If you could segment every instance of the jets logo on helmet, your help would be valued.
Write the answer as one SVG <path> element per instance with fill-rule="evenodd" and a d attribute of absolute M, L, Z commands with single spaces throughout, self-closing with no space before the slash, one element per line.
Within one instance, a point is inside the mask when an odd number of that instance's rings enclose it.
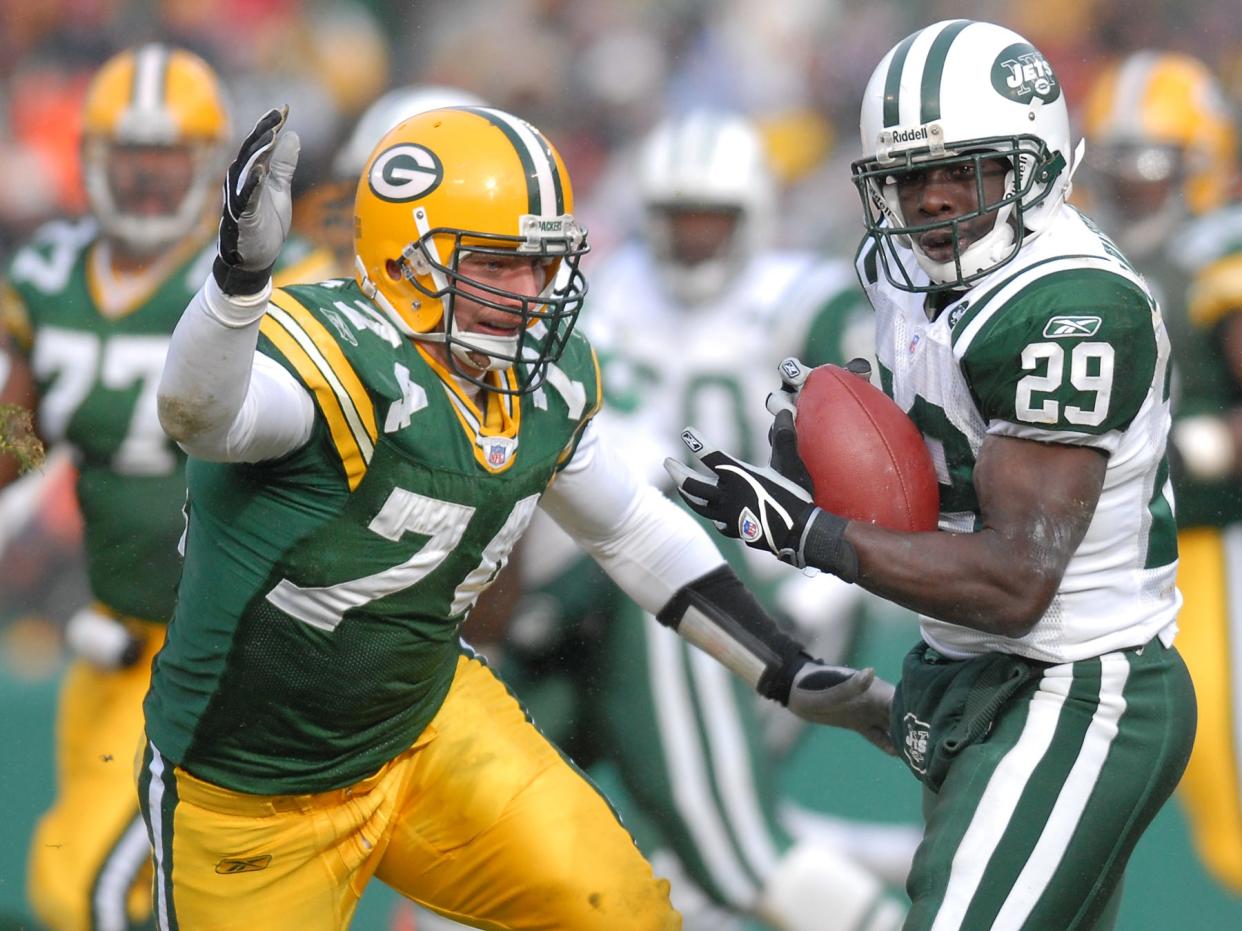
<path fill-rule="evenodd" d="M 1027 104 L 1037 97 L 1047 102 L 1057 99 L 1061 92 L 1052 68 L 1040 52 L 1028 44 L 1020 43 L 1003 50 L 992 70 L 992 85 L 999 93 L 1020 103 Z"/>
<path fill-rule="evenodd" d="M 367 176 L 370 187 L 378 197 L 390 202 L 402 202 L 414 200 L 433 192 L 443 179 L 443 167 L 438 157 L 428 149 L 420 145 L 400 144 L 391 147 L 375 157 Z"/>

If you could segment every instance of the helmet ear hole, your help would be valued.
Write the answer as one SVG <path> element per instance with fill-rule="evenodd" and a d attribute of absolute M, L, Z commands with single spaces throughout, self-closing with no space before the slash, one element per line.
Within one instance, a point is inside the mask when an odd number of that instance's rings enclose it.
<path fill-rule="evenodd" d="M 394 259 L 388 259 L 385 263 L 385 271 L 391 281 L 396 282 L 401 281 L 403 277 L 401 263 Z"/>

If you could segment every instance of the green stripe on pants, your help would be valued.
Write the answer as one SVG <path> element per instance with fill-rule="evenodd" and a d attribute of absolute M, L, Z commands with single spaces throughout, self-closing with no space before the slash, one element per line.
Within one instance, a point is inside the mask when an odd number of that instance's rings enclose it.
<path fill-rule="evenodd" d="M 999 714 L 988 737 L 960 753 L 938 794 L 926 793 L 926 836 L 913 865 L 907 886 L 913 903 L 906 929 L 1087 929 L 1108 927 L 1100 923 L 1135 843 L 1175 786 L 1188 759 L 1195 728 L 1195 706 L 1191 682 L 1179 654 L 1155 641 L 1143 648 L 1051 667 L 1016 695 Z"/>

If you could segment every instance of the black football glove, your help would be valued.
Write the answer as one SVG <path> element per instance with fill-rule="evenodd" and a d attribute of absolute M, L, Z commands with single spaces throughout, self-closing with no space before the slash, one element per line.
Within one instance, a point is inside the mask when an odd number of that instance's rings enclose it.
<path fill-rule="evenodd" d="M 284 129 L 289 108 L 271 109 L 261 117 L 243 143 L 228 171 L 224 186 L 222 215 L 218 236 L 218 254 L 212 269 L 215 280 L 225 294 L 241 296 L 259 294 L 266 287 L 290 227 L 292 206 L 290 187 L 301 144 L 295 132 Z"/>
<path fill-rule="evenodd" d="M 712 474 L 707 477 L 672 457 L 665 459 L 665 467 L 682 497 L 692 510 L 711 521 L 726 536 L 741 540 L 752 548 L 770 551 L 783 561 L 802 568 L 806 565 L 803 555 L 803 536 L 808 523 L 817 510 L 807 489 L 771 468 L 751 465 L 707 445 L 690 427 L 682 432 L 682 440 L 695 456 Z"/>

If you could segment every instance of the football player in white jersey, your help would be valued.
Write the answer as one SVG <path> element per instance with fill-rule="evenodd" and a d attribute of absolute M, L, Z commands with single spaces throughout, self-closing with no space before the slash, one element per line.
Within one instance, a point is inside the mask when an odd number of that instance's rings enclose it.
<path fill-rule="evenodd" d="M 792 716 L 783 711 L 757 721 L 753 699 L 613 586 L 551 521 L 536 516 L 525 542 L 522 587 L 528 594 L 511 617 L 501 670 L 544 728 L 584 767 L 610 766 L 627 790 L 618 803 L 627 821 L 651 825 L 638 839 L 674 853 L 713 909 L 695 910 L 675 883 L 672 895 L 691 926 L 722 928 L 724 910 L 738 916 L 757 915 L 780 929 L 897 928 L 904 912 L 870 870 L 821 839 L 791 838 L 781 823 L 772 744 L 790 740 Z M 641 225 L 595 269 L 581 324 L 599 350 L 606 403 L 597 417 L 652 483 L 667 485 L 663 459 L 678 452 L 677 434 L 688 417 L 702 423 L 749 453 L 766 445 L 769 416 L 759 394 L 779 358 L 794 352 L 818 362 L 872 355 L 871 315 L 848 263 L 803 250 L 773 248 L 778 188 L 758 129 L 739 113 L 695 110 L 667 117 L 644 138 L 627 170 L 641 206 Z M 798 624 L 801 636 L 839 659 L 847 648 L 864 593 L 835 579 L 836 589 L 739 546 L 725 553 L 770 610 Z M 906 843 L 889 871 L 903 877 L 914 847 Z"/>
<path fill-rule="evenodd" d="M 1148 50 L 1130 55 L 1101 73 L 1089 89 L 1083 124 L 1089 143 L 1081 187 L 1103 230 L 1113 236 L 1159 296 L 1170 337 L 1173 362 L 1173 480 L 1178 504 L 1179 586 L 1185 599 L 1180 616 L 1179 646 L 1194 677 L 1200 712 L 1196 745 L 1179 790 L 1202 861 L 1216 879 L 1235 892 L 1242 892 L 1242 758 L 1236 737 L 1242 713 L 1242 692 L 1235 670 L 1242 668 L 1242 430 L 1242 373 L 1237 336 L 1242 307 L 1242 204 L 1225 202 L 1236 177 L 1237 130 L 1222 89 L 1206 63 L 1186 54 Z"/>
<path fill-rule="evenodd" d="M 913 902 L 905 928 L 1095 929 L 1113 926 L 1123 873 L 1135 843 L 1179 781 L 1193 742 L 1197 712 L 1190 677 L 1173 644 L 1180 598 L 1175 585 L 1177 547 L 1165 450 L 1170 423 L 1168 342 L 1156 300 L 1116 246 L 1065 201 L 1074 164 L 1064 90 L 1044 56 L 1016 32 L 987 23 L 953 19 L 914 32 L 884 56 L 866 88 L 860 119 L 864 155 L 852 166 L 868 226 L 856 267 L 876 313 L 877 356 L 884 388 L 920 427 L 941 481 L 938 531 L 898 533 L 823 512 L 795 478 L 796 442 L 790 409 L 806 368 L 790 363 L 769 403 L 775 415 L 772 466 L 751 466 L 716 449 L 691 428 L 683 436 L 708 473 L 667 460 L 684 498 L 723 532 L 796 565 L 817 567 L 920 612 L 921 638 L 906 658 L 891 717 L 899 753 L 925 788 L 926 829 L 906 886 Z"/>

